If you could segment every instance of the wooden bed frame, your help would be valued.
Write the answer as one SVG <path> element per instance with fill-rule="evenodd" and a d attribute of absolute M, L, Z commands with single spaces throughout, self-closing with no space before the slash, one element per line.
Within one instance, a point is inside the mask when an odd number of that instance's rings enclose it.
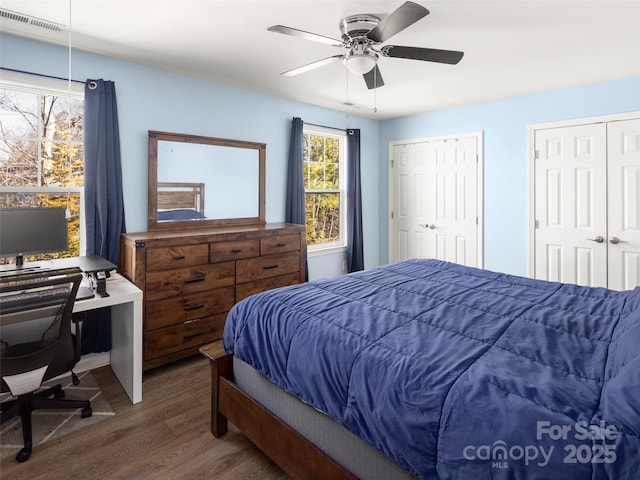
<path fill-rule="evenodd" d="M 231 422 L 293 479 L 310 480 L 356 480 L 357 478 L 338 463 L 243 391 L 235 384 L 233 372 L 233 354 L 225 354 L 221 340 L 200 348 L 200 352 L 210 360 L 212 378 L 211 389 L 211 430 L 216 439 L 227 433 L 227 421 Z M 279 441 L 272 441 L 275 437 Z"/>
<path fill-rule="evenodd" d="M 157 201 L 157 210 L 178 209 L 192 209 L 204 215 L 204 183 L 168 182 L 158 182 Z"/>

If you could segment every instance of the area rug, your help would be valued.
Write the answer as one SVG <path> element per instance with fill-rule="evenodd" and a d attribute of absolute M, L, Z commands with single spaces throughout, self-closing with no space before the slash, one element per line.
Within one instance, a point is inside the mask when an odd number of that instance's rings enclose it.
<path fill-rule="evenodd" d="M 81 409 L 37 410 L 32 413 L 33 439 L 34 450 L 45 442 L 60 438 L 71 433 L 94 425 L 116 415 L 115 414 L 99 387 L 93 375 L 89 372 L 78 373 L 81 382 L 78 386 L 73 385 L 70 375 L 54 381 L 44 382 L 43 387 L 50 387 L 60 383 L 64 389 L 66 399 L 91 400 L 92 416 L 87 418 L 81 418 Z M 23 437 L 20 417 L 16 416 L 1 426 L 0 435 L 0 459 L 4 459 L 10 456 L 15 456 L 23 446 Z M 4 401 L 10 398 L 10 394 L 0 394 L 0 400 Z"/>

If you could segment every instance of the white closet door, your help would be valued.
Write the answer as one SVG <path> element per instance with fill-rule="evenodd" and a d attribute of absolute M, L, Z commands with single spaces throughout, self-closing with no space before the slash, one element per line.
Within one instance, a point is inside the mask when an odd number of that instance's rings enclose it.
<path fill-rule="evenodd" d="M 535 188 L 535 278 L 593 286 L 607 286 L 607 227 L 606 182 L 607 174 L 606 123 L 594 124 L 537 130 L 535 134 L 535 158 L 534 162 Z"/>
<path fill-rule="evenodd" d="M 393 146 L 393 200 L 391 228 L 392 240 L 392 251 L 391 262 L 413 258 L 422 258 L 427 257 L 425 231 L 426 200 L 425 195 L 427 191 L 426 178 L 426 143 L 413 143 Z"/>
<path fill-rule="evenodd" d="M 435 258 L 477 267 L 479 263 L 478 252 L 478 140 L 477 136 L 435 139 L 421 142 L 393 145 L 392 150 L 392 205 L 390 261 L 413 258 Z"/>
<path fill-rule="evenodd" d="M 608 253 L 609 257 L 608 284 L 609 288 L 620 290 L 628 290 L 640 285 L 640 119 L 612 122 L 608 124 L 608 176 L 609 180 L 608 197 L 609 208 L 608 219 Z"/>
<path fill-rule="evenodd" d="M 456 139 L 449 139 L 428 143 L 427 179 L 429 192 L 426 218 L 428 223 L 426 235 L 427 245 L 427 256 L 470 266 L 477 266 L 477 211 L 476 207 L 477 189 L 477 150 L 476 139 L 471 137 Z"/>

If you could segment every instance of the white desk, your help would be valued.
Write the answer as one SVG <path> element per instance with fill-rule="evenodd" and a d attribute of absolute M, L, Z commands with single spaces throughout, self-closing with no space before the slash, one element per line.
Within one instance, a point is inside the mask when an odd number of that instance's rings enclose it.
<path fill-rule="evenodd" d="M 142 311 L 142 301 L 143 295 L 140 289 L 117 273 L 112 273 L 106 287 L 109 297 L 101 297 L 97 295 L 93 298 L 75 302 L 73 313 L 88 311 L 111 306 L 111 328 L 112 334 L 111 367 L 134 405 L 142 400 L 142 352 L 143 344 Z"/>

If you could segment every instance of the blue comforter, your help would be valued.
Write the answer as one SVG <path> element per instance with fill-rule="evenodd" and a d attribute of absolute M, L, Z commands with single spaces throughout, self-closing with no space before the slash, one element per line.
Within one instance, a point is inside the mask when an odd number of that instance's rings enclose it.
<path fill-rule="evenodd" d="M 196 220 L 207 219 L 201 213 L 193 209 L 173 209 L 169 210 L 159 210 L 157 213 L 157 221 L 181 221 Z"/>
<path fill-rule="evenodd" d="M 224 331 L 224 347 L 285 389 L 329 415 L 421 479 L 640 479 L 640 289 L 622 292 L 521 278 L 434 260 L 411 260 L 335 278 L 264 292 L 239 302 L 230 312 Z"/>

